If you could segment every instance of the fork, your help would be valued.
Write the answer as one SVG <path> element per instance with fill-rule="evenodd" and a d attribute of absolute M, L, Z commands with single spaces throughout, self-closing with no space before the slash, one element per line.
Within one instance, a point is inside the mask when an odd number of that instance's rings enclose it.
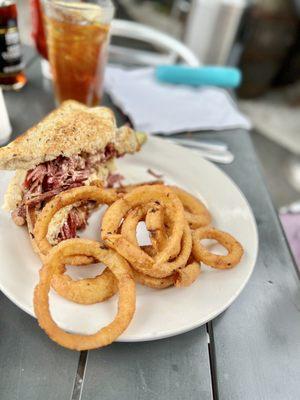
<path fill-rule="evenodd" d="M 228 145 L 226 143 L 219 141 L 200 140 L 198 141 L 192 139 L 178 138 L 170 138 L 170 142 L 171 141 L 176 144 L 193 149 L 199 154 L 203 157 L 211 161 L 218 163 L 225 164 L 231 164 L 234 160 L 234 156 L 232 152 L 228 149 Z"/>

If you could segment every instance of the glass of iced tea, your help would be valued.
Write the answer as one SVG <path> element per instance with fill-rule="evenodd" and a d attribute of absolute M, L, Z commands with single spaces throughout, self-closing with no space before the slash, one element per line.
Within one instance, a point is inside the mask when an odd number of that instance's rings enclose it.
<path fill-rule="evenodd" d="M 109 39 L 110 24 L 114 13 L 114 6 L 110 0 L 80 1 L 67 1 L 43 0 L 46 27 L 48 54 L 52 72 L 56 99 L 58 103 L 68 99 L 73 99 L 90 106 L 98 105 L 101 101 L 104 70 L 106 64 Z"/>

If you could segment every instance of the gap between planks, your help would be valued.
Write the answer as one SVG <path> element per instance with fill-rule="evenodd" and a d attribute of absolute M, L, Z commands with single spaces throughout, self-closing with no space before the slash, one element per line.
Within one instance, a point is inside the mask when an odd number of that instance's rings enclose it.
<path fill-rule="evenodd" d="M 214 338 L 212 322 L 210 322 L 206 323 L 207 338 L 208 344 L 209 362 L 210 370 L 211 384 L 212 400 L 219 400 L 218 383 L 217 379 L 216 358 L 215 349 Z"/>
<path fill-rule="evenodd" d="M 212 400 L 219 400 L 217 377 L 216 365 L 215 348 L 214 342 L 213 327 L 211 322 L 206 324 L 207 337 L 209 358 L 210 374 L 211 380 L 211 384 Z M 88 351 L 82 351 L 80 354 L 76 376 L 74 382 L 72 394 L 70 400 L 81 400 L 83 386 L 86 368 L 87 363 Z"/>
<path fill-rule="evenodd" d="M 84 380 L 86 368 L 87 361 L 88 351 L 81 351 L 80 354 L 77 371 L 74 382 L 72 394 L 70 400 L 79 400 L 81 399 Z"/>

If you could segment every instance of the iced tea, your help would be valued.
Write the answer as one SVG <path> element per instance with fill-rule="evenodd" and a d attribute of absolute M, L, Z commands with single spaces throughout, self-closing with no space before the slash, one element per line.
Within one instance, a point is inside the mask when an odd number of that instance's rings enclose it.
<path fill-rule="evenodd" d="M 45 1 L 45 15 L 47 35 L 48 53 L 52 71 L 56 98 L 59 103 L 68 99 L 74 99 L 87 105 L 92 106 L 99 104 L 101 100 L 104 70 L 107 58 L 110 22 L 113 14 L 113 7 L 110 15 L 105 12 L 102 7 L 97 4 L 67 2 L 63 1 L 53 2 Z"/>

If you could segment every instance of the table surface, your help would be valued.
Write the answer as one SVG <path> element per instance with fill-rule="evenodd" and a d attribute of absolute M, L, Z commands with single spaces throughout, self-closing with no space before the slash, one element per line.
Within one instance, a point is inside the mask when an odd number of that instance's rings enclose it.
<path fill-rule="evenodd" d="M 258 227 L 260 248 L 256 268 L 248 284 L 236 301 L 221 315 L 209 323 L 188 333 L 167 339 L 142 343 L 116 343 L 106 348 L 95 351 L 77 353 L 61 348 L 50 340 L 38 326 L 34 319 L 19 309 L 0 293 L 0 400 L 48 400 L 52 399 L 115 400 L 125 399 L 132 400 L 176 399 L 181 400 L 207 399 L 254 400 L 262 399 L 279 400 L 294 400 L 300 397 L 300 294 L 298 277 L 276 214 L 262 178 L 259 165 L 248 133 L 244 131 L 228 131 L 213 134 L 214 138 L 227 142 L 236 157 L 232 164 L 221 167 L 238 185 L 244 193 L 253 209 Z M 30 127 L 54 107 L 51 83 L 42 79 L 39 60 L 27 52 L 28 65 L 27 72 L 29 82 L 21 93 L 4 93 L 15 137 Z M 211 138 L 212 133 L 196 133 L 193 138 Z M 122 121 L 124 117 L 117 112 L 118 120 Z"/>

